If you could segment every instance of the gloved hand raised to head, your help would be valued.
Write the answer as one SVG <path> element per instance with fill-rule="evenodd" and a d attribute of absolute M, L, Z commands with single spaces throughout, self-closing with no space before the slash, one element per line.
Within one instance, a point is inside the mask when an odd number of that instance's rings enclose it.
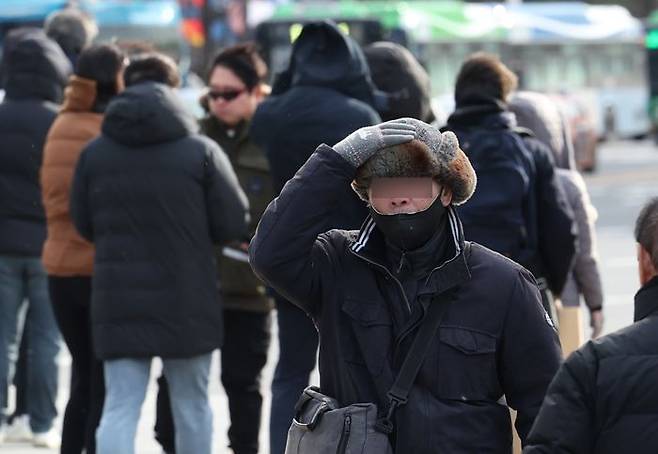
<path fill-rule="evenodd" d="M 356 168 L 363 164 L 379 150 L 412 141 L 416 136 L 416 129 L 415 125 L 405 119 L 397 119 L 375 125 L 358 129 L 336 144 L 333 149 Z"/>

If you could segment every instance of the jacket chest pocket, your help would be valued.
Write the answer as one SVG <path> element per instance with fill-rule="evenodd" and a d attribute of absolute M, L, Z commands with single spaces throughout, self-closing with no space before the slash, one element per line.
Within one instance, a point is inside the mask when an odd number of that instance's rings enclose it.
<path fill-rule="evenodd" d="M 438 347 L 436 351 L 436 394 L 441 398 L 466 401 L 473 400 L 495 400 L 502 394 L 500 385 L 497 378 L 496 355 L 496 338 L 492 335 L 464 327 L 440 326 L 438 334 L 439 338 Z"/>
<path fill-rule="evenodd" d="M 342 310 L 349 321 L 348 333 L 342 338 L 345 358 L 348 363 L 355 365 L 365 366 L 372 376 L 377 376 L 381 373 L 387 359 L 392 339 L 392 322 L 386 309 L 381 305 L 354 299 L 347 298 L 343 304 Z"/>

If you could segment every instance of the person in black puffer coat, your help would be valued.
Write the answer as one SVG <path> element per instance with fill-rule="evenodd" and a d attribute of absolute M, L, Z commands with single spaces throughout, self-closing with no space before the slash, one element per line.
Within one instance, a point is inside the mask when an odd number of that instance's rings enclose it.
<path fill-rule="evenodd" d="M 276 195 L 306 161 L 320 143 L 335 144 L 355 129 L 377 123 L 381 120 L 374 109 L 375 89 L 371 81 L 369 69 L 362 51 L 356 42 L 341 32 L 332 22 L 308 23 L 293 46 L 290 65 L 275 81 L 270 97 L 261 103 L 253 117 L 250 135 L 253 141 L 264 150 L 269 162 Z M 315 366 L 317 351 L 317 333 L 311 320 L 300 310 L 284 299 L 276 296 L 280 354 L 272 386 L 272 407 L 270 423 L 270 447 L 272 454 L 284 454 L 287 431 L 293 416 L 295 403 L 306 385 Z M 326 228 L 357 228 L 367 215 L 366 209 L 348 187 L 339 186 L 334 189 L 339 192 L 342 202 L 326 220 Z"/>
<path fill-rule="evenodd" d="M 45 139 L 56 115 L 71 68 L 68 60 L 58 45 L 40 31 L 32 29 L 17 29 L 6 38 L 1 84 L 7 92 L 0 108 L 0 331 L 0 402 L 5 402 L 11 361 L 9 352 L 15 347 L 17 334 L 23 330 L 32 352 L 28 366 L 30 399 L 27 408 L 35 443 L 55 446 L 59 443 L 52 427 L 57 412 L 56 407 L 58 369 L 55 359 L 60 347 L 60 337 L 49 300 L 47 277 L 40 258 L 46 235 L 46 225 L 39 182 L 39 172 Z M 18 314 L 26 298 L 33 323 L 25 330 L 18 326 Z M 0 416 L 0 436 L 4 429 L 4 416 Z"/>
<path fill-rule="evenodd" d="M 129 454 L 134 451 L 134 435 L 148 380 L 151 357 L 162 357 L 168 382 L 176 430 L 176 452 L 210 454 L 213 421 L 206 395 L 211 353 L 222 344 L 222 314 L 216 279 L 217 274 L 213 245 L 247 237 L 248 204 L 227 157 L 214 142 L 196 134 L 196 120 L 185 110 L 173 89 L 161 84 L 151 82 L 131 86 L 112 100 L 107 109 L 101 136 L 89 144 L 80 157 L 74 179 L 71 202 L 72 218 L 81 235 L 94 243 L 96 248 L 92 294 L 93 349 L 104 362 L 106 385 L 106 402 L 97 435 L 97 452 Z"/>
<path fill-rule="evenodd" d="M 634 324 L 617 332 L 589 342 L 571 355 L 561 367 L 550 386 L 530 434 L 523 454 L 541 454 L 545 453 L 614 454 L 621 453 L 654 454 L 658 446 L 658 390 L 656 379 L 658 375 L 658 198 L 653 198 L 642 210 L 636 222 L 635 237 L 638 244 L 639 275 L 642 286 L 635 296 Z"/>
<path fill-rule="evenodd" d="M 386 94 L 387 102 L 378 104 L 378 111 L 383 121 L 391 120 L 403 117 L 415 118 L 430 124 L 436 120 L 431 104 L 431 92 L 430 79 L 428 73 L 409 50 L 399 44 L 391 42 L 375 42 L 364 48 L 364 53 L 368 63 L 375 86 Z"/>

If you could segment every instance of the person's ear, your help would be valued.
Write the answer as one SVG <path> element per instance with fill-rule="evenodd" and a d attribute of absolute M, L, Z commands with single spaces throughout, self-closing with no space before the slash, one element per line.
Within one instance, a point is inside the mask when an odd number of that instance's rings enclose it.
<path fill-rule="evenodd" d="M 115 83 L 116 85 L 116 92 L 117 94 L 122 92 L 126 87 L 125 88 L 125 83 L 123 75 L 124 73 L 123 71 L 119 71 L 117 75 Z"/>
<path fill-rule="evenodd" d="M 658 274 L 658 270 L 654 267 L 652 259 L 650 254 L 642 246 L 638 244 L 637 247 L 638 265 L 640 284 L 644 285 L 655 276 Z"/>
<path fill-rule="evenodd" d="M 446 207 L 450 205 L 452 201 L 453 194 L 450 188 L 444 187 L 442 190 L 440 195 L 441 201 L 444 207 Z"/>
<path fill-rule="evenodd" d="M 252 92 L 260 102 L 262 100 L 266 97 L 271 93 L 271 87 L 268 85 L 264 83 L 260 83 L 254 87 L 253 92 Z"/>

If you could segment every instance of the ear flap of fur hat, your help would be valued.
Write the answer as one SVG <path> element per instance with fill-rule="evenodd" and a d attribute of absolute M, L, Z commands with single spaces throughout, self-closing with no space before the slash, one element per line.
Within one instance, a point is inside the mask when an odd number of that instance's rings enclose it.
<path fill-rule="evenodd" d="M 472 195 L 476 186 L 476 174 L 469 160 L 465 154 L 459 147 L 457 137 L 451 132 L 442 133 L 435 128 L 421 121 L 413 119 L 405 119 L 417 127 L 417 138 L 408 143 L 383 149 L 378 152 L 357 170 L 357 174 L 351 186 L 363 201 L 369 202 L 368 192 L 372 179 L 376 177 L 431 177 L 451 188 L 453 195 L 452 204 L 457 205 L 464 204 Z"/>

